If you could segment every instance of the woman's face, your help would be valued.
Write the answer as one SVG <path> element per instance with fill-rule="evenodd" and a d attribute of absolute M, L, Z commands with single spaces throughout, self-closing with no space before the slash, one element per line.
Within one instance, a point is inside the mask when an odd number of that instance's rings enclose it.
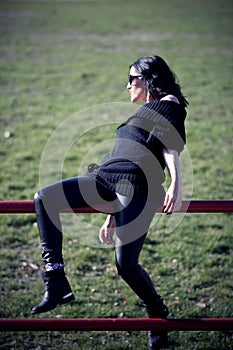
<path fill-rule="evenodd" d="M 133 65 L 130 69 L 129 76 L 129 81 L 127 85 L 127 89 L 128 89 L 130 94 L 131 102 L 143 102 L 147 100 L 147 88 L 145 80 L 143 80 L 139 73 L 137 71 Z"/>

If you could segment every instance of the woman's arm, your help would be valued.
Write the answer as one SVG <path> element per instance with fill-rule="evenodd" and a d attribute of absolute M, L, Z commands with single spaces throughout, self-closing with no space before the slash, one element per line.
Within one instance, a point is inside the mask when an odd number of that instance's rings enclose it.
<path fill-rule="evenodd" d="M 182 194 L 181 185 L 180 168 L 179 157 L 177 151 L 164 149 L 163 154 L 167 168 L 171 178 L 171 183 L 166 193 L 165 199 L 164 202 L 164 207 L 163 211 L 168 214 L 170 214 L 174 211 L 177 210 L 176 211 L 180 209 L 182 204 Z"/>
<path fill-rule="evenodd" d="M 110 244 L 114 243 L 113 237 L 115 230 L 115 219 L 113 215 L 108 215 L 104 223 L 100 229 L 99 234 L 99 238 L 102 244 Z"/>

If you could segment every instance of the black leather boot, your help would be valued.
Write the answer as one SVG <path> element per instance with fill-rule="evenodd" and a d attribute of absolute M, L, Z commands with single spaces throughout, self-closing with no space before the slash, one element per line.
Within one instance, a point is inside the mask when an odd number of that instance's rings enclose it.
<path fill-rule="evenodd" d="M 168 339 L 167 332 L 165 331 L 149 331 L 148 334 L 148 350 L 159 350 L 168 347 Z"/>
<path fill-rule="evenodd" d="M 165 348 L 168 346 L 168 340 L 167 331 L 158 331 L 152 330 L 148 332 L 148 350 L 157 350 Z M 146 306 L 146 308 L 147 314 L 149 318 L 167 318 L 168 314 L 169 314 L 168 309 L 164 303 L 163 304 L 163 299 L 159 296 L 158 295 L 158 300 L 156 304 L 152 307 L 150 307 Z"/>
<path fill-rule="evenodd" d="M 46 312 L 55 309 L 58 305 L 67 303 L 75 299 L 74 295 L 67 279 L 65 276 L 64 270 L 55 270 L 42 273 L 42 278 L 44 282 L 44 296 L 40 304 L 32 308 L 31 313 L 36 314 Z"/>

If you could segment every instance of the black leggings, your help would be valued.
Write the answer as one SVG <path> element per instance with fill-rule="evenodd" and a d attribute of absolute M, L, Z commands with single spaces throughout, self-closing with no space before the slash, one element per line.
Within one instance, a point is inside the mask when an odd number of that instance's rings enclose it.
<path fill-rule="evenodd" d="M 88 205 L 92 207 L 111 202 L 114 209 L 116 228 L 115 250 L 116 264 L 118 272 L 130 287 L 147 306 L 153 305 L 157 299 L 157 295 L 150 278 L 147 273 L 138 262 L 139 256 L 150 224 L 156 211 L 156 207 L 162 203 L 164 196 L 164 191 L 162 187 L 158 194 L 158 199 L 152 202 L 139 198 L 132 198 L 130 201 L 128 197 L 121 196 L 107 189 L 95 181 L 95 178 L 88 175 L 69 179 L 53 184 L 42 189 L 35 195 L 35 207 L 42 248 L 42 260 L 46 263 L 63 263 L 62 248 L 62 229 L 60 220 L 59 211 L 64 208 L 71 207 L 80 208 Z"/>

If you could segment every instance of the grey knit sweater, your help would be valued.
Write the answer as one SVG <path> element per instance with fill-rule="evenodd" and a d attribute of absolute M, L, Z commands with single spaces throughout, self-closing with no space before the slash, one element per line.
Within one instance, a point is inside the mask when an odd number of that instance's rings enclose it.
<path fill-rule="evenodd" d="M 164 172 L 165 164 L 163 156 L 163 148 L 176 150 L 179 154 L 183 149 L 186 141 L 184 121 L 186 117 L 186 112 L 185 108 L 175 102 L 164 100 L 159 100 L 153 102 L 147 103 L 141 107 L 124 123 L 117 128 L 115 144 L 112 152 L 105 157 L 96 174 L 96 180 L 106 187 L 111 190 L 127 196 L 132 196 L 133 192 L 135 196 L 146 198 L 149 189 L 155 193 L 164 181 Z"/>

